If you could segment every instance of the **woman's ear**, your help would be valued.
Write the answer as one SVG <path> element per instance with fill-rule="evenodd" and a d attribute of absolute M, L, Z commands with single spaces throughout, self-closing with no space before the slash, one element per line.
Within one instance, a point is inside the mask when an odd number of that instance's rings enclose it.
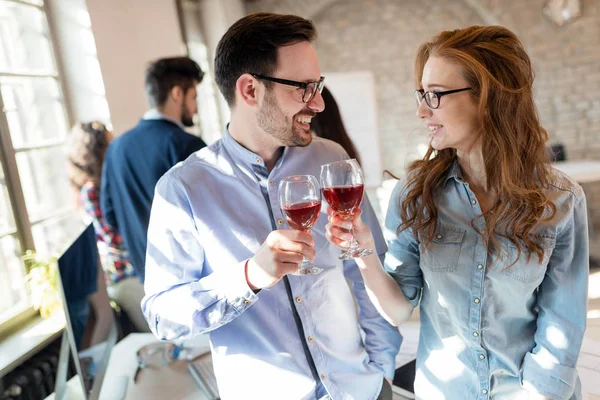
<path fill-rule="evenodd" d="M 251 75 L 247 73 L 240 76 L 236 82 L 235 94 L 236 96 L 236 103 L 240 101 L 251 107 L 254 107 L 258 105 L 259 87 L 258 80 Z"/>

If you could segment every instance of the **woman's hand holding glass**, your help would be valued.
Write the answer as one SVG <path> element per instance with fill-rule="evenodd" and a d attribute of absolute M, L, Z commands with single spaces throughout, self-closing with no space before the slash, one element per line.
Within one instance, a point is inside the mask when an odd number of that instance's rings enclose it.
<path fill-rule="evenodd" d="M 360 209 L 349 219 L 343 218 L 332 209 L 330 207 L 327 211 L 328 215 L 328 223 L 326 226 L 326 237 L 331 243 L 343 249 L 348 249 L 351 245 L 353 239 L 357 242 L 359 247 L 371 249 L 375 248 L 374 239 L 371 231 L 368 225 L 363 222 L 361 217 L 362 213 Z"/>
<path fill-rule="evenodd" d="M 356 159 L 349 159 L 325 164 L 321 166 L 321 183 L 323 194 L 331 209 L 333 209 L 338 216 L 348 221 L 352 221 L 354 216 L 359 211 L 363 199 L 364 185 L 364 178 L 363 173 Z M 340 254 L 339 259 L 346 260 L 368 256 L 374 252 L 372 247 L 361 247 L 354 238 L 350 238 L 348 247 Z"/>

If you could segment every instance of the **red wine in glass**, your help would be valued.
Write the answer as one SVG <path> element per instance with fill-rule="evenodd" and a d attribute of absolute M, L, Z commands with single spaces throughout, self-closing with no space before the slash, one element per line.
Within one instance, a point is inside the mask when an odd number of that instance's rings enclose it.
<path fill-rule="evenodd" d="M 307 202 L 302 202 L 285 205 L 282 207 L 289 226 L 293 229 L 305 231 L 309 231 L 313 227 L 317 220 L 321 209 L 321 201 L 311 201 Z"/>
<path fill-rule="evenodd" d="M 290 228 L 303 231 L 309 233 L 316 222 L 319 216 L 321 209 L 321 191 L 317 179 L 311 175 L 298 175 L 285 177 L 279 184 L 279 196 L 280 206 L 283 213 Z M 294 275 L 304 275 L 317 274 L 323 271 L 323 269 L 311 263 L 308 259 L 304 258 L 300 264 L 298 270 Z"/>
<path fill-rule="evenodd" d="M 359 208 L 362 201 L 364 189 L 364 179 L 362 171 L 358 163 L 355 159 L 350 159 L 326 164 L 321 166 L 321 184 L 323 195 L 332 209 L 344 219 L 351 219 Z M 339 258 L 345 260 L 362 257 L 373 254 L 374 250 L 360 248 L 357 242 L 353 237 L 350 241 L 348 248 L 340 254 Z"/>
<path fill-rule="evenodd" d="M 323 195 L 331 207 L 338 213 L 347 218 L 353 215 L 361 205 L 364 188 L 364 184 L 359 184 L 357 185 L 337 186 L 325 188 L 322 189 Z"/>

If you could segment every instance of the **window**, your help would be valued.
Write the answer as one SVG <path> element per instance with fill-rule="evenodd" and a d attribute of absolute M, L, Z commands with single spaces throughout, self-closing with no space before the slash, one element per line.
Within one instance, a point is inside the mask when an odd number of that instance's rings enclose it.
<path fill-rule="evenodd" d="M 204 73 L 203 81 L 197 88 L 198 112 L 195 125 L 191 132 L 202 138 L 208 145 L 221 137 L 224 127 L 222 121 L 229 121 L 229 110 L 223 98 L 218 91 L 209 60 L 209 53 L 199 21 L 202 7 L 198 1 L 190 0 L 178 0 L 177 5 L 183 37 L 186 44 L 188 56 L 199 64 Z"/>
<path fill-rule="evenodd" d="M 82 227 L 74 210 L 74 199 L 67 175 L 65 144 L 69 128 L 59 76 L 53 53 L 47 18 L 42 0 L 0 0 L 0 243 L 0 332 L 13 319 L 31 309 L 30 298 L 25 279 L 25 269 L 21 257 L 28 248 L 42 254 L 53 254 L 62 250 Z"/>

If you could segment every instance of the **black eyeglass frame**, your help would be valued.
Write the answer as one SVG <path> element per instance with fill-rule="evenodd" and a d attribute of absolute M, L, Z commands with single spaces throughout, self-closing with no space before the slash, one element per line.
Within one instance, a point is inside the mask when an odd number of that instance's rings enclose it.
<path fill-rule="evenodd" d="M 439 92 L 431 91 L 426 92 L 422 89 L 414 90 L 414 94 L 417 102 L 417 106 L 418 108 L 424 99 L 428 107 L 432 109 L 436 109 L 440 107 L 442 97 L 451 94 L 469 90 L 472 90 L 472 88 L 469 87 L 465 88 L 457 89 Z M 427 93 L 432 93 L 437 99 L 437 106 L 435 107 L 432 106 L 427 96 Z"/>
<path fill-rule="evenodd" d="M 295 87 L 303 89 L 302 98 L 302 103 L 308 103 L 313 99 L 317 92 L 322 93 L 324 86 L 324 81 L 325 77 L 321 76 L 319 81 L 306 82 L 302 82 L 284 79 L 265 76 L 263 75 L 251 73 L 252 76 L 258 79 L 264 80 Z M 311 94 L 309 99 L 305 99 L 308 87 L 312 84 L 315 84 L 316 89 Z"/>

